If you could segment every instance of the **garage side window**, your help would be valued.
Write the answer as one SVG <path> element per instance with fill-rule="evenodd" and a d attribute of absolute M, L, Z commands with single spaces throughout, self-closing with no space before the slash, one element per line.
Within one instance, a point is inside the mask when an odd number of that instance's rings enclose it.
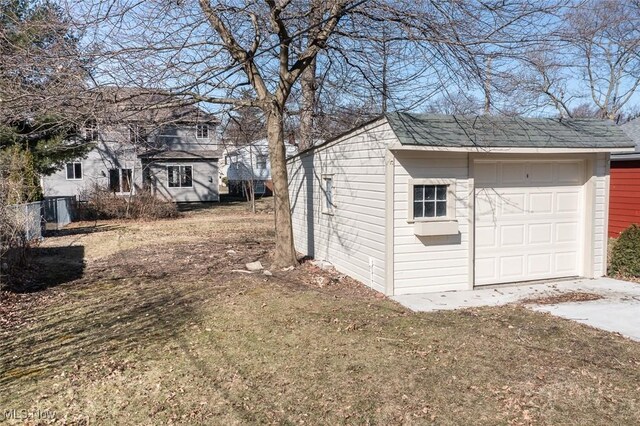
<path fill-rule="evenodd" d="M 323 209 L 323 213 L 328 214 L 333 214 L 334 208 L 335 207 L 334 200 L 334 184 L 332 175 L 323 175 L 323 182 L 324 186 L 323 191 L 324 198 Z"/>
<path fill-rule="evenodd" d="M 456 206 L 455 195 L 455 190 L 456 184 L 454 179 L 439 179 L 428 178 L 424 179 L 410 179 L 408 191 L 408 200 L 407 219 L 410 223 L 418 221 L 448 221 L 455 220 L 455 210 Z"/>
<path fill-rule="evenodd" d="M 414 219 L 421 218 L 447 217 L 447 185 L 414 185 L 414 191 L 413 214 Z"/>

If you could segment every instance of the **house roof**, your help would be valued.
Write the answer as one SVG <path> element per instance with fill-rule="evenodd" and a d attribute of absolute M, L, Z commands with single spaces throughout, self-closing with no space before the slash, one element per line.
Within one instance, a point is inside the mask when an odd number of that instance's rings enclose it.
<path fill-rule="evenodd" d="M 593 149 L 617 149 L 633 147 L 633 143 L 619 127 L 608 121 L 589 119 L 568 119 L 473 116 L 414 114 L 404 113 L 389 113 L 386 117 L 392 129 L 402 145 L 419 146 L 471 148 L 570 148 Z"/>
<path fill-rule="evenodd" d="M 151 150 L 139 155 L 140 158 L 151 160 L 205 160 L 218 159 L 220 155 L 219 151 L 207 150 L 188 151 L 174 150 L 158 151 L 160 150 Z"/>
<path fill-rule="evenodd" d="M 640 119 L 636 118 L 620 126 L 620 127 L 624 132 L 631 140 L 635 142 L 635 150 L 628 153 L 623 153 L 612 155 L 612 161 L 625 160 L 640 160 Z"/>
<path fill-rule="evenodd" d="M 219 120 L 216 116 L 203 110 L 187 98 L 175 95 L 160 89 L 150 89 L 106 86 L 93 89 L 90 102 L 93 113 L 98 121 L 155 124 L 193 124 L 197 123 L 208 124 L 218 124 Z"/>

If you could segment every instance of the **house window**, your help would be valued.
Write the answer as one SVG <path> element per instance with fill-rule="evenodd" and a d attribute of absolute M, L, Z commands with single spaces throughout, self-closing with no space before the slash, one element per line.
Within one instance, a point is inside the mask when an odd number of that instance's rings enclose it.
<path fill-rule="evenodd" d="M 256 169 L 259 170 L 264 170 L 266 169 L 267 157 L 266 155 L 260 154 L 258 154 L 256 160 Z"/>
<path fill-rule="evenodd" d="M 265 192 L 265 182 L 263 181 L 254 181 L 254 193 L 257 194 L 264 194 Z"/>
<path fill-rule="evenodd" d="M 67 180 L 80 180 L 83 178 L 82 167 L 82 163 L 78 162 L 74 162 L 70 163 L 66 163 L 66 174 Z"/>
<path fill-rule="evenodd" d="M 131 124 L 133 125 L 129 125 L 128 132 L 129 130 L 129 142 L 132 144 L 137 144 L 141 142 L 146 142 L 147 138 L 147 133 L 146 135 L 145 129 L 136 124 Z"/>
<path fill-rule="evenodd" d="M 209 137 L 209 126 L 206 124 L 200 124 L 196 126 L 196 135 L 197 139 L 208 139 Z"/>
<path fill-rule="evenodd" d="M 447 217 L 447 185 L 414 185 L 413 192 L 414 196 L 413 207 L 413 215 L 414 219 L 425 218 Z"/>
<path fill-rule="evenodd" d="M 450 221 L 455 220 L 455 179 L 411 179 L 409 182 L 408 213 L 408 222 L 425 221 Z"/>
<path fill-rule="evenodd" d="M 98 134 L 98 129 L 96 124 L 94 123 L 87 123 L 84 128 L 83 132 L 86 139 L 90 141 L 97 141 L 99 137 Z"/>
<path fill-rule="evenodd" d="M 333 175 L 327 175 L 323 176 L 323 180 L 324 186 L 323 190 L 324 196 L 323 213 L 332 214 L 335 206 L 334 201 L 334 192 Z"/>
<path fill-rule="evenodd" d="M 109 190 L 113 192 L 122 193 L 127 193 L 131 192 L 132 184 L 132 169 L 109 169 Z"/>
<path fill-rule="evenodd" d="M 168 183 L 169 187 L 192 187 L 192 166 L 179 166 L 167 166 L 168 174 Z"/>

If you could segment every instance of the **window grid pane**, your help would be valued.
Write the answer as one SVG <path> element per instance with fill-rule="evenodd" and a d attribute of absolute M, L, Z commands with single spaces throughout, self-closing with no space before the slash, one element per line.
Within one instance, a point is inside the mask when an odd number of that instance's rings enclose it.
<path fill-rule="evenodd" d="M 424 218 L 447 217 L 447 185 L 414 185 L 413 192 L 414 197 L 413 208 L 413 218 Z"/>

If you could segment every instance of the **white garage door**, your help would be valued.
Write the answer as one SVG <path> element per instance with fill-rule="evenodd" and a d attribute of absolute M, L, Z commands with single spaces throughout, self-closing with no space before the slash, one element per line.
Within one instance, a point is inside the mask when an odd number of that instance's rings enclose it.
<path fill-rule="evenodd" d="M 583 163 L 578 161 L 539 162 L 535 161 L 477 161 L 475 168 L 475 285 L 483 285 L 574 276 L 579 275 L 582 239 L 582 191 L 584 180 Z"/>

